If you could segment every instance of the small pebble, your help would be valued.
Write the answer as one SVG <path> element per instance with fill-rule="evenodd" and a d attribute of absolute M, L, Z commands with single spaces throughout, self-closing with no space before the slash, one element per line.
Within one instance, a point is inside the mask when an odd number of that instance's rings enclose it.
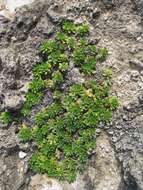
<path fill-rule="evenodd" d="M 143 76 L 143 71 L 140 72 L 141 76 Z"/>
<path fill-rule="evenodd" d="M 19 154 L 19 158 L 22 159 L 26 157 L 27 155 L 28 154 L 22 151 L 20 151 Z"/>
<path fill-rule="evenodd" d="M 131 74 L 131 79 L 134 81 L 138 81 L 139 73 L 138 71 L 132 71 Z"/>
<path fill-rule="evenodd" d="M 123 120 L 126 121 L 128 120 L 128 117 L 125 115 L 123 115 Z"/>
<path fill-rule="evenodd" d="M 115 133 L 112 131 L 107 132 L 111 135 L 113 135 Z"/>
<path fill-rule="evenodd" d="M 101 133 L 101 130 L 100 129 L 96 129 L 96 133 L 99 133 L 97 134 Z"/>
<path fill-rule="evenodd" d="M 143 104 L 143 95 L 141 95 L 143 94 L 139 95 L 139 99 L 138 97 L 140 104 Z"/>
<path fill-rule="evenodd" d="M 121 129 L 123 127 L 119 125 L 116 126 L 117 129 Z"/>
<path fill-rule="evenodd" d="M 112 142 L 117 142 L 117 138 L 116 137 L 112 137 Z"/>

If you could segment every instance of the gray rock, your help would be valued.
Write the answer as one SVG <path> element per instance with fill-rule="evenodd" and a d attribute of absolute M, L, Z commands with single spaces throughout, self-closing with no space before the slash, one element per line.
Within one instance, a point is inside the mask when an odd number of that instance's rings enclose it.
<path fill-rule="evenodd" d="M 94 20 L 95 19 L 99 17 L 100 15 L 100 10 L 97 8 L 95 8 L 93 12 L 92 10 L 91 16 Z"/>
<path fill-rule="evenodd" d="M 101 130 L 100 129 L 96 129 L 96 133 L 99 134 L 101 133 Z"/>
<path fill-rule="evenodd" d="M 143 95 L 142 93 L 139 97 L 139 101 L 142 106 L 143 103 Z"/>
<path fill-rule="evenodd" d="M 140 71 L 143 70 L 143 62 L 137 59 L 132 59 L 131 61 L 130 59 L 130 64 L 134 66 L 136 68 L 140 70 Z"/>
<path fill-rule="evenodd" d="M 73 83 L 83 83 L 84 81 L 84 79 L 81 75 L 78 68 L 74 68 L 69 71 L 68 76 L 69 80 Z"/>
<path fill-rule="evenodd" d="M 139 72 L 136 70 L 132 71 L 131 72 L 131 79 L 134 81 L 138 81 L 139 77 Z"/>
<path fill-rule="evenodd" d="M 137 13 L 142 16 L 143 16 L 143 0 L 136 0 L 134 1 L 135 9 L 137 9 Z"/>
<path fill-rule="evenodd" d="M 17 150 L 18 146 L 18 142 L 19 142 L 17 137 L 15 133 L 15 126 L 11 126 L 10 128 L 6 129 L 1 129 L 1 125 L 0 127 L 0 154 L 1 154 L 6 151 L 7 155 L 10 151 L 11 153 L 11 150 Z"/>
<path fill-rule="evenodd" d="M 28 89 L 28 85 L 32 78 L 32 66 L 41 61 L 39 54 L 39 47 L 42 41 L 51 37 L 51 33 L 55 32 L 60 23 L 63 18 L 72 18 L 72 20 L 89 20 L 92 26 L 92 38 L 97 39 L 98 46 L 107 47 L 110 53 L 106 62 L 97 65 L 97 71 L 101 71 L 103 68 L 108 66 L 113 68 L 113 91 L 119 95 L 120 107 L 130 106 L 130 109 L 121 109 L 114 114 L 114 121 L 112 125 L 99 125 L 102 128 L 113 135 L 100 135 L 97 141 L 96 155 L 91 158 L 83 175 L 79 175 L 74 184 L 69 184 L 45 177 L 39 176 L 39 180 L 36 180 L 36 186 L 32 185 L 33 177 L 28 188 L 27 183 L 31 174 L 27 174 L 27 165 L 24 161 L 27 157 L 23 160 L 18 159 L 19 146 L 19 142 L 15 133 L 15 129 L 11 126 L 7 129 L 0 127 L 0 165 L 2 169 L 0 173 L 0 188 L 8 190 L 14 190 L 32 188 L 44 188 L 41 186 L 46 185 L 57 184 L 57 189 L 63 187 L 67 190 L 102 190 L 116 189 L 125 190 L 142 190 L 143 186 L 141 177 L 143 164 L 142 157 L 143 122 L 142 113 L 142 94 L 141 90 L 142 82 L 139 78 L 140 85 L 131 80 L 130 74 L 132 69 L 136 70 L 140 73 L 143 69 L 142 60 L 143 60 L 142 53 L 142 18 L 138 15 L 143 15 L 142 10 L 143 0 L 136 0 L 132 1 L 128 0 L 111 1 L 107 0 L 101 1 L 63 1 L 55 1 L 37 0 L 32 5 L 23 7 L 17 10 L 16 15 L 13 22 L 0 17 L 0 109 L 1 111 L 7 108 L 17 111 L 24 100 L 24 97 Z M 42 104 L 32 109 L 32 116 L 24 121 L 33 126 L 33 116 L 38 110 L 52 102 L 52 98 L 48 93 Z M 83 78 L 75 67 L 70 72 L 66 79 L 71 82 L 84 82 Z M 30 149 L 27 150 L 23 147 L 24 152 L 30 151 Z M 100 9 L 100 15 L 96 15 L 98 12 Z M 15 101 L 11 101 L 14 97 Z"/>
<path fill-rule="evenodd" d="M 55 5 L 51 5 L 48 10 L 47 12 L 47 16 L 49 17 L 52 22 L 57 23 L 61 21 L 62 21 L 62 19 L 66 18 L 66 14 L 63 13 L 63 6 L 62 6 L 59 4 L 53 4 Z"/>
<path fill-rule="evenodd" d="M 4 105 L 6 109 L 11 110 L 15 110 L 20 109 L 25 99 L 17 95 L 12 95 L 14 96 L 8 95 L 10 96 L 6 96 L 4 100 Z"/>
<path fill-rule="evenodd" d="M 0 166 L 2 170 L 1 171 L 3 172 L 0 172 L 0 187 L 2 190 L 4 189 L 11 190 L 9 189 L 15 190 L 19 189 L 24 183 L 26 178 L 25 173 L 26 166 L 24 162 L 19 160 L 16 155 L 12 154 L 8 155 L 10 156 L 4 157 L 3 158 L 0 154 Z"/>
<path fill-rule="evenodd" d="M 115 4 L 113 0 L 103 0 L 103 2 L 106 7 L 107 8 L 109 9 L 114 7 L 112 6 L 115 6 Z"/>

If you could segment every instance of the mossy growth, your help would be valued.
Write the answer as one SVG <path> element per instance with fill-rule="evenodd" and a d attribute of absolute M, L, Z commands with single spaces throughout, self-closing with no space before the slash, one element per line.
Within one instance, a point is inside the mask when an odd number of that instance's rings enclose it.
<path fill-rule="evenodd" d="M 2 122 L 2 123 L 7 125 L 12 122 L 13 118 L 10 112 L 6 111 L 7 112 L 1 112 L 0 115 L 0 122 Z"/>
<path fill-rule="evenodd" d="M 32 133 L 31 129 L 26 126 L 27 125 L 22 124 L 21 127 L 21 131 L 20 129 L 19 135 L 20 139 L 24 142 L 30 141 L 32 138 Z"/>
<path fill-rule="evenodd" d="M 40 103 L 44 95 L 45 90 L 48 89 L 53 93 L 53 102 L 51 105 L 40 111 L 35 115 L 35 127 L 25 126 L 20 129 L 19 135 L 22 141 L 25 142 L 34 141 L 37 147 L 37 149 L 32 156 L 29 163 L 32 170 L 41 173 L 47 173 L 49 177 L 54 177 L 62 180 L 66 180 L 72 183 L 76 178 L 77 172 L 83 171 L 86 163 L 92 152 L 96 146 L 95 136 L 97 127 L 100 122 L 108 122 L 111 120 L 113 112 L 118 106 L 117 98 L 110 96 L 110 89 L 111 83 L 110 81 L 112 74 L 111 70 L 104 71 L 100 81 L 95 81 L 96 68 L 96 64 L 105 60 L 108 54 L 107 48 L 97 48 L 95 44 L 91 44 L 88 40 L 89 32 L 89 26 L 85 23 L 77 25 L 70 21 L 65 21 L 62 25 L 60 30 L 54 39 L 45 42 L 41 45 L 40 49 L 47 59 L 46 61 L 36 65 L 33 69 L 34 80 L 29 84 L 29 90 L 26 96 L 26 101 L 21 111 L 23 117 L 30 115 L 32 107 Z M 82 84 L 73 84 L 63 93 L 61 86 L 64 82 L 70 67 L 71 62 L 75 68 L 76 66 L 87 80 Z"/>

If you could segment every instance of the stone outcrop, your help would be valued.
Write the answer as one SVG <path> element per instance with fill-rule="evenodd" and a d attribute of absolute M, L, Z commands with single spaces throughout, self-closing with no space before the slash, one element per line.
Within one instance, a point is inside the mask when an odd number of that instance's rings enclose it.
<path fill-rule="evenodd" d="M 25 94 L 28 89 L 28 84 L 32 79 L 31 71 L 34 64 L 41 61 L 39 54 L 39 46 L 42 41 L 51 37 L 52 33 L 56 30 L 60 21 L 64 18 L 68 18 L 80 22 L 85 20 L 89 22 L 92 29 L 91 38 L 97 41 L 99 46 L 106 46 L 109 50 L 109 56 L 107 60 L 104 64 L 97 66 L 99 70 L 105 67 L 111 67 L 113 71 L 113 86 L 112 93 L 117 95 L 120 102 L 120 106 L 118 110 L 114 115 L 113 122 L 105 126 L 101 125 L 97 130 L 97 147 L 95 153 L 87 164 L 85 172 L 79 175 L 75 183 L 69 184 L 66 182 L 60 182 L 54 179 L 50 179 L 44 175 L 32 174 L 28 169 L 28 160 L 31 148 L 28 144 L 22 145 L 19 141 L 16 132 L 18 126 L 5 126 L 0 123 L 0 189 L 3 190 L 67 190 L 124 190 L 143 190 L 143 90 L 143 24 L 142 20 L 143 16 L 143 0 L 100 0 L 96 1 L 92 0 L 80 1 L 73 0 L 69 1 L 43 0 L 38 0 L 33 3 L 17 9 L 14 19 L 10 20 L 0 16 L 0 111 L 9 110 L 13 112 L 15 117 L 17 117 L 17 113 L 25 99 Z M 74 79 L 81 80 L 81 77 L 76 72 L 72 71 L 69 76 Z M 23 158 L 18 156 L 21 151 L 26 154 Z"/>

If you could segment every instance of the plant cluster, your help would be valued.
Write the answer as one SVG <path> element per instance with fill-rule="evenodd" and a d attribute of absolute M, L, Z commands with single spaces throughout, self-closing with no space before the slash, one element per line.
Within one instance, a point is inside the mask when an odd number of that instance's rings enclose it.
<path fill-rule="evenodd" d="M 33 171 L 48 174 L 48 176 L 71 182 L 75 180 L 77 171 L 81 171 L 83 170 L 87 160 L 94 149 L 96 145 L 95 136 L 96 128 L 99 122 L 108 122 L 111 120 L 113 111 L 117 108 L 118 104 L 117 98 L 109 96 L 110 86 L 110 79 L 113 73 L 108 69 L 103 73 L 103 77 L 100 83 L 93 79 L 88 80 L 83 84 L 72 84 L 64 94 L 62 93 L 61 84 L 63 83 L 70 66 L 71 61 L 87 78 L 95 73 L 96 63 L 100 61 L 104 61 L 107 57 L 108 53 L 106 48 L 97 48 L 95 44 L 90 44 L 87 38 L 89 32 L 89 28 L 87 24 L 76 25 L 72 22 L 66 21 L 62 24 L 61 31 L 56 36 L 54 40 L 50 40 L 43 43 L 40 49 L 47 57 L 47 61 L 34 66 L 33 71 L 34 80 L 30 84 L 28 92 L 26 96 L 26 101 L 22 109 L 23 116 L 27 116 L 34 105 L 38 104 L 42 99 L 47 88 L 53 92 L 53 98 L 54 102 L 49 106 L 39 112 L 35 116 L 35 127 L 31 128 L 28 126 L 23 125 L 20 131 L 19 135 L 22 141 L 25 142 L 34 141 L 37 147 L 37 151 L 32 156 L 30 160 L 30 166 Z"/>

